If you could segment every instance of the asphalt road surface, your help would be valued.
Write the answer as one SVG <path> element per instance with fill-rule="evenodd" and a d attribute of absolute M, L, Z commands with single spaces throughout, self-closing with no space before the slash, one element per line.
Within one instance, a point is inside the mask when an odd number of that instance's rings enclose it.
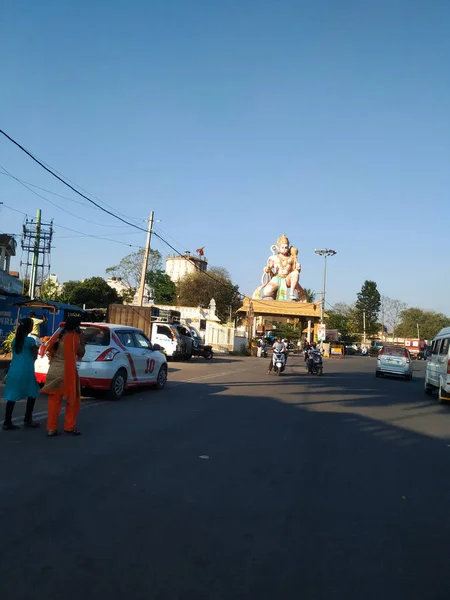
<path fill-rule="evenodd" d="M 279 377 L 267 375 L 267 359 L 227 357 L 208 362 L 171 363 L 170 381 L 165 391 L 134 391 L 118 402 L 86 398 L 79 416 L 80 437 L 46 438 L 43 430 L 0 432 L 0 598 L 7 600 L 46 600 L 60 597 L 64 600 L 188 600 L 290 599 L 425 600 L 450 598 L 450 408 L 423 394 L 423 363 L 416 363 L 413 382 L 374 377 L 375 359 L 358 357 L 326 361 L 324 377 L 307 376 L 300 358 L 290 357 L 287 370 Z M 38 400 L 37 416 L 45 425 L 45 399 Z M 20 423 L 23 404 L 15 411 Z"/>

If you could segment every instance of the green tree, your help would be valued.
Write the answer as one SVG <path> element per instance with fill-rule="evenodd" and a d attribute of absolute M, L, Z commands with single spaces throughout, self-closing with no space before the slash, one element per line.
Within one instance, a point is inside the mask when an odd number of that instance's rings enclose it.
<path fill-rule="evenodd" d="M 222 323 L 227 322 L 235 316 L 236 312 L 242 304 L 240 296 L 238 292 L 238 286 L 234 285 L 227 270 L 221 267 L 212 267 L 207 273 L 199 272 L 189 274 L 179 281 L 177 285 L 177 295 L 178 305 L 191 306 L 196 306 L 200 305 L 208 307 L 210 302 L 213 297 L 216 302 L 217 315 Z"/>
<path fill-rule="evenodd" d="M 276 323 L 276 327 L 273 331 L 273 333 L 277 338 L 280 337 L 291 342 L 295 342 L 301 337 L 301 333 L 300 328 L 291 323 Z"/>
<path fill-rule="evenodd" d="M 139 287 L 141 278 L 142 267 L 144 256 L 144 249 L 141 249 L 124 257 L 117 265 L 107 268 L 105 272 L 109 277 L 115 276 L 121 278 L 124 284 L 128 285 L 135 291 Z M 162 257 L 159 251 L 150 249 L 149 253 L 148 268 L 148 272 L 162 270 Z"/>
<path fill-rule="evenodd" d="M 327 329 L 333 330 L 337 330 L 340 334 L 342 341 L 350 341 L 356 338 L 358 332 L 354 330 L 354 322 L 355 308 L 345 303 L 336 303 L 332 309 L 326 311 L 327 316 L 326 325 Z"/>
<path fill-rule="evenodd" d="M 154 294 L 155 304 L 172 304 L 176 303 L 177 293 L 176 285 L 164 271 L 160 270 L 155 270 L 147 273 L 146 280 L 147 284 L 153 289 Z"/>
<path fill-rule="evenodd" d="M 60 296 L 60 288 L 59 284 L 49 279 L 47 279 L 42 286 L 40 291 L 42 300 L 51 301 L 58 301 Z"/>
<path fill-rule="evenodd" d="M 367 336 L 373 336 L 378 333 L 380 326 L 378 319 L 381 302 L 381 297 L 375 281 L 366 280 L 357 296 L 357 300 L 355 304 L 355 310 L 356 324 L 360 332 L 362 332 L 364 328 L 364 319 L 365 321 L 365 331 Z"/>
<path fill-rule="evenodd" d="M 436 335 L 441 328 L 450 326 L 450 318 L 443 313 L 415 308 L 407 308 L 401 312 L 401 319 L 397 329 L 397 337 L 417 338 L 419 333 L 420 338 L 430 340 Z"/>
<path fill-rule="evenodd" d="M 114 289 L 110 287 L 102 277 L 93 277 L 81 281 L 69 281 L 64 284 L 61 296 L 69 303 L 81 307 L 84 305 L 88 308 L 105 308 L 114 303 L 120 303 L 122 300 Z"/>
<path fill-rule="evenodd" d="M 312 303 L 315 301 L 316 297 L 316 292 L 313 290 L 309 288 L 304 288 L 304 290 L 306 297 L 306 301 L 310 303 Z"/>

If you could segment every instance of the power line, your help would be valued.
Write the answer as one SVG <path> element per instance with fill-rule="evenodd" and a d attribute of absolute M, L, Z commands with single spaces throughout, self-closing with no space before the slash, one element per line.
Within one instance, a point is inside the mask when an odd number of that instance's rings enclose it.
<path fill-rule="evenodd" d="M 60 206 L 55 203 L 41 194 L 32 189 L 27 183 L 14 176 L 1 165 L 0 164 L 0 168 L 6 173 L 0 173 L 1 174 L 5 174 L 15 180 L 32 193 L 62 211 L 76 218 L 97 226 L 106 227 L 113 227 L 115 228 L 120 226 L 99 223 L 85 218 L 75 214 Z M 85 203 L 77 202 L 83 206 L 88 207 Z"/>
<path fill-rule="evenodd" d="M 138 245 L 131 244 L 118 240 L 112 239 L 98 235 L 90 234 L 69 228 L 65 226 L 58 224 L 54 224 L 61 229 L 64 229 L 80 235 L 80 237 L 89 237 L 105 241 L 108 241 L 135 248 L 143 249 L 143 247 Z M 8 205 L 3 203 L 2 206 L 8 209 L 18 213 L 25 216 L 25 217 L 29 217 L 28 213 L 23 212 Z"/>
<path fill-rule="evenodd" d="M 61 176 L 42 161 L 37 158 L 23 146 L 0 128 L 0 133 L 46 171 L 70 189 L 96 207 L 100 210 L 122 222 L 143 232 L 147 233 L 147 229 L 133 223 L 108 210 L 78 190 Z M 192 264 L 190 260 L 162 237 L 154 231 L 154 235 L 163 242 L 177 254 Z M 210 279 L 223 286 L 229 287 L 228 284 L 213 276 L 205 271 L 202 272 L 194 260 L 195 268 L 200 272 Z M 248 298 L 251 302 L 265 304 L 264 301 L 251 298 L 241 292 L 235 291 L 243 299 Z M 84 234 L 89 237 L 99 237 L 94 235 Z M 122 243 L 117 240 L 108 240 Z M 78 233 L 75 230 L 70 230 Z"/>
<path fill-rule="evenodd" d="M 35 162 L 39 165 L 46 171 L 77 194 L 104 212 L 126 224 L 147 233 L 146 229 L 130 222 L 116 214 L 105 208 L 78 190 L 72 185 L 66 181 L 50 168 L 46 166 L 43 162 L 38 159 L 18 142 L 1 129 L 0 128 L 0 133 L 6 137 L 7 139 L 21 150 Z"/>
<path fill-rule="evenodd" d="M 85 202 L 83 202 L 71 197 L 63 195 L 53 191 L 24 180 L 14 175 L 7 171 L 4 167 L 0 165 L 0 167 L 4 172 L 0 171 L 0 175 L 6 176 L 11 178 L 21 183 L 32 187 L 44 192 L 51 194 L 60 198 L 65 199 L 80 205 L 84 207 L 92 209 L 90 205 Z M 129 219 L 138 221 L 142 221 L 142 219 L 138 219 L 135 217 L 128 217 Z M 119 225 L 103 225 L 109 227 L 122 227 Z M 92 195 L 94 198 L 96 196 Z"/>

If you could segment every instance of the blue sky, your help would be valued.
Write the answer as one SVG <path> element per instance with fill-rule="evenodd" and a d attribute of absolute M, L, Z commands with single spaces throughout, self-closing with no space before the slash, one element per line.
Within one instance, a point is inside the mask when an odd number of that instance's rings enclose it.
<path fill-rule="evenodd" d="M 326 300 L 352 302 L 365 279 L 375 280 L 381 293 L 414 305 L 450 313 L 447 230 L 450 214 L 448 195 L 450 187 L 450 4 L 444 0 L 334 1 L 271 0 L 103 1 L 68 3 L 45 0 L 39 3 L 28 0 L 3 7 L 0 28 L 2 83 L 0 91 L 0 126 L 37 156 L 96 197 L 142 225 L 152 208 L 157 216 L 156 229 L 181 251 L 204 247 L 211 265 L 226 266 L 242 291 L 250 294 L 258 285 L 271 246 L 283 232 L 299 249 L 302 285 L 320 291 L 323 263 L 313 250 L 329 246 L 338 252 L 329 262 Z M 99 211 L 35 189 L 58 206 L 51 205 L 8 177 L 0 174 L 0 202 L 32 215 L 42 207 L 44 219 L 56 219 L 52 269 L 62 281 L 98 275 L 128 252 L 145 243 L 145 233 L 129 229 Z M 0 139 L 0 165 L 19 179 L 81 201 L 4 139 Z M 0 211 L 0 231 L 20 234 L 24 216 L 5 207 Z M 80 236 L 60 226 L 122 242 Z M 166 255 L 170 250 L 154 238 L 154 247 Z M 62 208 L 96 224 L 66 214 Z"/>

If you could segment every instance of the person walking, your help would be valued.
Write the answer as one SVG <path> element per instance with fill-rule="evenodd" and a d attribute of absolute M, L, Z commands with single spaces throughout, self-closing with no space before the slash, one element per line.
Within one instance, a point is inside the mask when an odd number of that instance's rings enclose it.
<path fill-rule="evenodd" d="M 19 429 L 20 427 L 12 423 L 12 417 L 16 402 L 27 397 L 27 401 L 24 419 L 24 427 L 29 428 L 36 428 L 41 427 L 39 423 L 34 422 L 32 416 L 36 398 L 39 394 L 39 386 L 36 380 L 34 369 L 34 363 L 37 357 L 38 348 L 34 339 L 29 335 L 33 327 L 33 320 L 27 317 L 22 320 L 17 329 L 15 337 L 12 343 L 12 360 L 7 374 L 4 398 L 6 403 L 5 413 L 5 417 L 2 429 L 6 431 Z"/>
<path fill-rule="evenodd" d="M 47 436 L 52 437 L 58 435 L 58 419 L 61 409 L 62 399 L 65 398 L 67 402 L 64 421 L 64 430 L 66 434 L 78 436 L 81 432 L 76 427 L 76 420 L 81 404 L 80 386 L 76 364 L 77 358 L 83 358 L 85 351 L 85 345 L 83 335 L 79 327 L 79 319 L 73 318 L 68 318 L 63 330 L 56 339 L 49 343 L 47 350 L 50 362 L 45 385 L 41 391 L 48 395 L 48 407 Z"/>

